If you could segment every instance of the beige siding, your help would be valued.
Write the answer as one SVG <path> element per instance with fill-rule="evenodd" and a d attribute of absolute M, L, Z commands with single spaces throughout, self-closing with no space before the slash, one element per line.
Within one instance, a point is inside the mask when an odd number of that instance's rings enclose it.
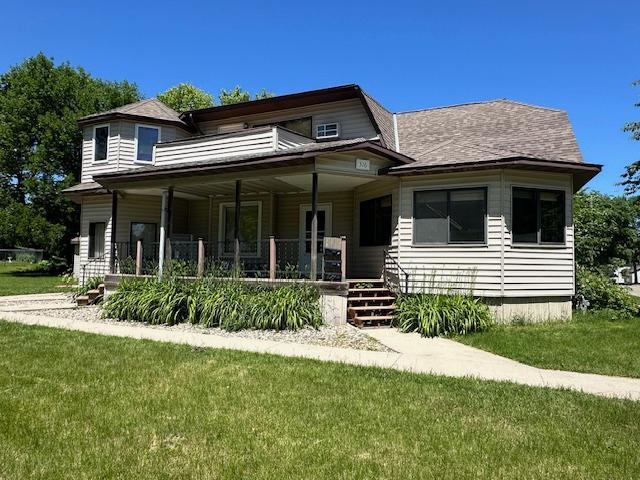
<path fill-rule="evenodd" d="M 89 243 L 89 224 L 95 222 L 105 222 L 105 259 L 104 264 L 108 266 L 109 250 L 109 246 L 111 235 L 111 197 L 106 195 L 104 196 L 84 197 L 82 201 L 81 208 L 80 240 L 79 249 L 79 257 L 80 265 L 84 265 L 89 261 L 88 257 Z"/>
<path fill-rule="evenodd" d="M 505 237 L 504 281 L 505 296 L 512 297 L 569 295 L 574 294 L 574 260 L 573 256 L 574 238 L 574 231 L 572 217 L 572 187 L 570 175 L 538 172 L 513 172 L 505 173 L 504 190 L 504 198 L 510 200 L 505 202 L 504 211 L 506 224 Z M 513 245 L 511 239 L 512 224 L 511 209 L 511 193 L 514 186 L 557 189 L 565 192 L 566 206 L 565 214 L 567 219 L 565 232 L 566 242 L 561 246 L 523 246 Z"/>
<path fill-rule="evenodd" d="M 82 164 L 81 182 L 91 182 L 95 175 L 148 165 L 150 163 L 140 163 L 134 162 L 135 144 L 135 127 L 137 123 L 119 120 L 104 123 L 110 126 L 109 138 L 108 157 L 107 162 L 93 162 L 93 136 L 94 126 L 83 127 Z M 191 135 L 179 128 L 171 126 L 159 125 L 161 129 L 161 141 L 165 142 L 185 138 Z M 148 126 L 153 123 L 143 123 Z"/>
<path fill-rule="evenodd" d="M 428 289 L 433 286 L 439 289 L 468 290 L 472 289 L 475 294 L 483 296 L 501 296 L 502 217 L 501 213 L 500 176 L 499 172 L 478 174 L 468 173 L 453 175 L 433 175 L 416 178 L 404 179 L 401 184 L 401 212 L 399 222 L 399 257 L 401 265 L 411 276 L 411 287 L 416 290 Z M 439 246 L 413 245 L 413 192 L 425 189 L 442 189 L 460 187 L 487 187 L 487 245 L 453 245 Z"/>
<path fill-rule="evenodd" d="M 230 118 L 219 121 L 204 122 L 198 125 L 205 134 L 217 133 L 217 127 L 221 125 L 239 123 L 246 123 L 250 126 L 263 125 L 293 119 L 310 116 L 312 117 L 312 133 L 315 137 L 315 129 L 317 124 L 337 122 L 340 124 L 340 138 L 372 138 L 378 136 L 362 104 L 358 99 L 350 100 L 298 108 L 247 116 Z"/>
<path fill-rule="evenodd" d="M 382 274 L 384 255 L 384 250 L 388 249 L 392 256 L 397 257 L 396 247 L 398 239 L 399 195 L 398 182 L 393 179 L 385 179 L 361 186 L 354 191 L 353 214 L 353 245 L 351 249 L 351 259 L 349 276 L 353 278 L 357 277 L 366 278 L 380 278 Z M 360 246 L 361 227 L 360 222 L 360 205 L 363 201 L 392 194 L 392 237 L 390 245 L 382 246 Z M 361 232 L 366 233 L 366 225 Z"/>

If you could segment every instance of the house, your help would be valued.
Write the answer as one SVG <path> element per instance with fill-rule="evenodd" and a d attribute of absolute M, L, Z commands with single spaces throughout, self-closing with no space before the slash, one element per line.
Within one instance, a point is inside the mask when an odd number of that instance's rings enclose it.
<path fill-rule="evenodd" d="M 571 196 L 597 174 L 602 166 L 584 163 L 566 112 L 504 99 L 393 113 L 354 84 L 178 113 L 153 98 L 83 118 L 82 181 L 64 192 L 81 205 L 81 227 L 77 274 L 83 277 L 105 273 L 113 283 L 125 274 L 161 274 L 169 265 L 188 276 L 196 273 L 188 266 L 200 258 L 212 269 L 228 264 L 241 268 L 247 278 L 313 278 L 324 291 L 338 321 L 346 316 L 347 283 L 382 282 L 393 291 L 466 290 L 488 301 L 500 321 L 520 317 L 543 319 L 569 316 L 574 285 L 574 246 Z M 326 253 L 322 243 L 326 237 L 338 252 Z"/>

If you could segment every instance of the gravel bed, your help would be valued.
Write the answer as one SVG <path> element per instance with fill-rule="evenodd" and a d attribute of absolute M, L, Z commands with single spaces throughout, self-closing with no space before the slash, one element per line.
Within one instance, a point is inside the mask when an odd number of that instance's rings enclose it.
<path fill-rule="evenodd" d="M 230 332 L 217 328 L 208 328 L 197 325 L 187 324 L 180 324 L 172 326 L 166 325 L 153 325 L 137 322 L 126 322 L 102 318 L 100 308 L 93 306 L 64 309 L 42 310 L 29 311 L 29 314 L 85 321 L 126 324 L 178 331 L 188 331 L 197 333 L 212 334 L 230 337 L 248 338 L 293 343 L 298 343 L 373 351 L 393 352 L 393 351 L 365 333 L 365 332 L 350 325 L 331 326 L 327 325 L 322 326 L 317 329 L 311 328 L 304 328 L 297 331 L 249 330 L 244 330 L 236 332 Z"/>

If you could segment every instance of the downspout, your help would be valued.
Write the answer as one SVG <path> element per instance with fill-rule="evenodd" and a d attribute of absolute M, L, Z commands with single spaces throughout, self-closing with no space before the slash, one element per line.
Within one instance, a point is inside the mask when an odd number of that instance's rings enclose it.
<path fill-rule="evenodd" d="M 395 112 L 393 115 L 394 139 L 395 143 L 395 151 L 399 153 L 400 153 L 400 147 L 398 130 L 397 123 L 397 116 Z"/>

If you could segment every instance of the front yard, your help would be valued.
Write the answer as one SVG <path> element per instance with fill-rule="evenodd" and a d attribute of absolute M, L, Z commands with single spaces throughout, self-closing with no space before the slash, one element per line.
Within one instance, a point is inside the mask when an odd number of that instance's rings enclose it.
<path fill-rule="evenodd" d="M 605 312 L 596 312 L 584 314 L 575 314 L 570 322 L 514 326 L 495 326 L 484 332 L 455 337 L 460 342 L 520 361 L 526 364 L 546 368 L 620 376 L 640 377 L 640 318 L 626 320 L 612 319 L 612 314 Z"/>
<path fill-rule="evenodd" d="M 61 277 L 45 273 L 39 270 L 37 264 L 14 262 L 10 263 L 6 262 L 0 262 L 0 296 L 9 295 L 34 294 L 54 292 L 62 291 L 56 287 L 62 283 Z"/>
<path fill-rule="evenodd" d="M 272 356 L 115 338 L 0 322 L 0 477 L 4 479 L 41 478 L 311 478 L 318 479 L 365 478 L 640 478 L 640 403 L 611 400 L 583 394 L 484 381 L 454 379 Z"/>

